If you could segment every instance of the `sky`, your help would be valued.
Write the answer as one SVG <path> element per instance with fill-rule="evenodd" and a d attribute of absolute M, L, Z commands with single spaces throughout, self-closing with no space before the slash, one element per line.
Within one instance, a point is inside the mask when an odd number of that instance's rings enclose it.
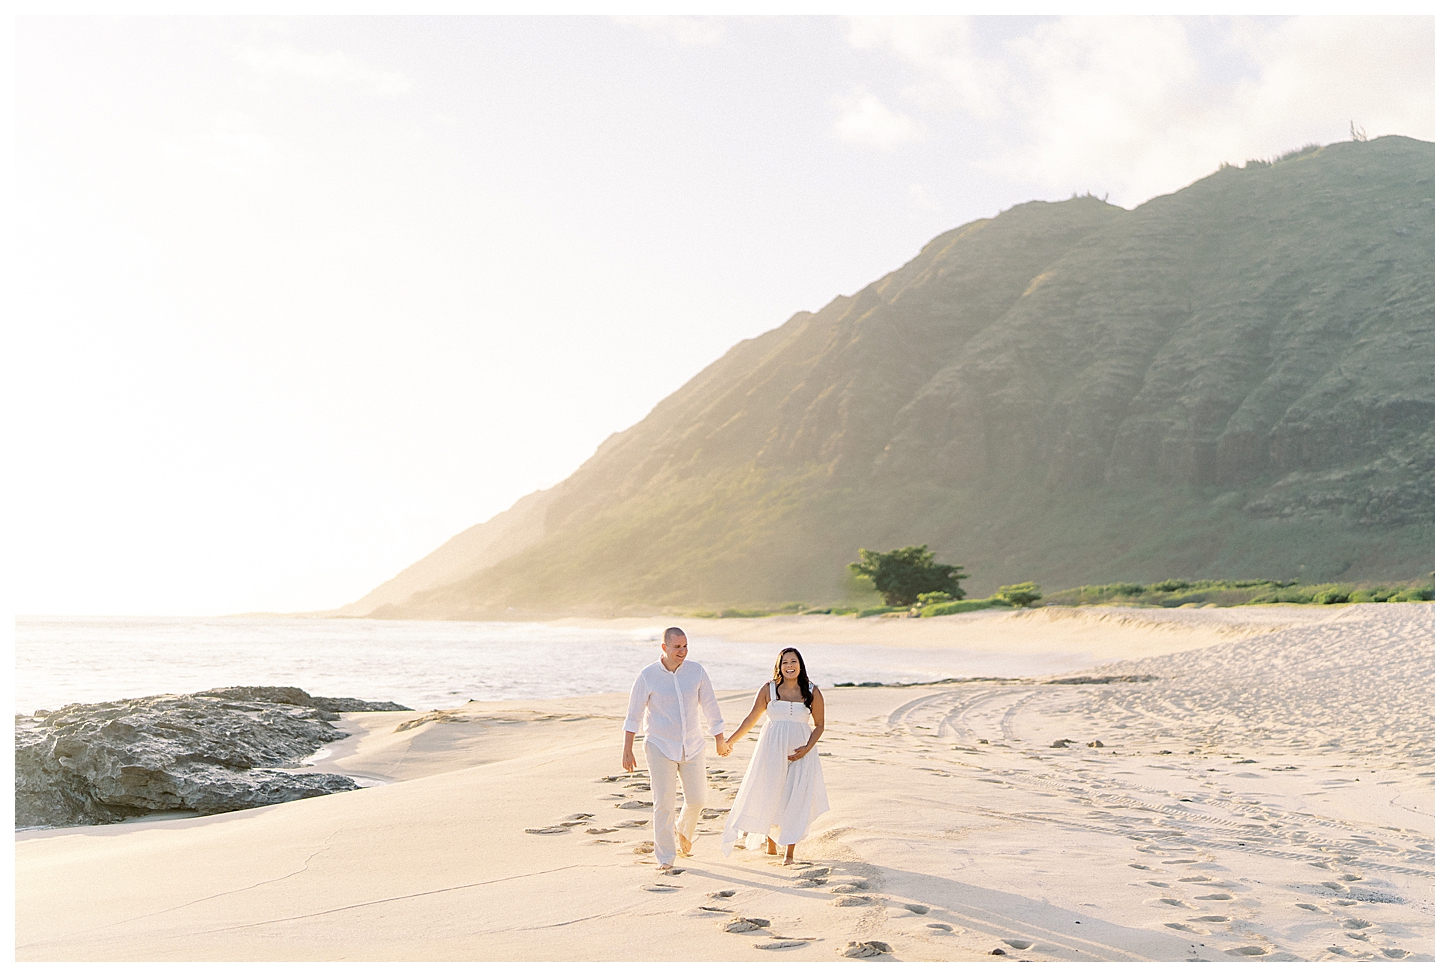
<path fill-rule="evenodd" d="M 21 614 L 201 614 L 322 609 L 349 603 L 462 530 L 569 476 L 609 434 L 626 428 L 732 346 L 889 274 L 940 232 L 1028 201 L 1090 193 L 1129 208 L 1235 163 L 1348 138 L 1351 119 L 1369 134 L 1434 139 L 1434 43 L 1432 18 L 270 17 L 20 17 L 15 26 L 15 278 L 5 345 L 11 467 L 6 535 L 12 609 Z"/>

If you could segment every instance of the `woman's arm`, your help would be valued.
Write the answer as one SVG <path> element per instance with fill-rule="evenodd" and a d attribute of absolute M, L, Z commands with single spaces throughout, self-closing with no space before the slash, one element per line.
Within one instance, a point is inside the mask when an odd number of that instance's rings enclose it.
<path fill-rule="evenodd" d="M 726 739 L 726 747 L 730 748 L 753 727 L 760 717 L 766 710 L 769 699 L 768 695 L 769 683 L 767 683 L 759 692 L 751 710 L 734 733 Z"/>
<path fill-rule="evenodd" d="M 809 753 L 821 737 L 825 728 L 825 710 L 824 697 L 818 687 L 814 693 L 811 710 L 814 728 L 806 744 L 790 754 L 787 759 L 793 762 L 800 759 Z"/>

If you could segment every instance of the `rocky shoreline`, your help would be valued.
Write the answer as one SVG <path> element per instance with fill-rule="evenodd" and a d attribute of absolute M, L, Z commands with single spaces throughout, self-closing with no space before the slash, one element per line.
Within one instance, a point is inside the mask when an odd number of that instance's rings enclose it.
<path fill-rule="evenodd" d="M 17 829 L 116 823 L 130 817 L 163 813 L 211 814 L 257 807 L 359 788 L 355 781 L 342 775 L 290 771 L 327 744 L 349 735 L 332 724 L 344 712 L 408 710 L 403 704 L 314 696 L 294 687 L 230 687 L 183 695 L 159 695 L 92 704 L 76 704 L 15 718 L 15 812 Z"/>

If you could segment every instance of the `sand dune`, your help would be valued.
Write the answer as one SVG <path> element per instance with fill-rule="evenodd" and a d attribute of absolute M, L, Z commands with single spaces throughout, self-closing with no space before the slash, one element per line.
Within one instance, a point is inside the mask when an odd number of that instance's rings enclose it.
<path fill-rule="evenodd" d="M 487 703 L 436 713 L 349 714 L 354 731 L 322 767 L 379 781 L 376 788 L 207 818 L 21 833 L 16 842 L 16 959 L 839 960 L 846 954 L 913 960 L 1429 959 L 1433 953 L 1433 605 L 1358 605 L 1348 608 L 1006 614 L 955 631 L 977 641 L 1080 641 L 1135 661 L 1153 681 L 1068 685 L 1023 680 L 914 687 L 828 690 L 829 726 L 821 747 L 833 807 L 798 850 L 812 864 L 789 870 L 754 852 L 722 858 L 712 815 L 681 875 L 663 878 L 650 869 L 647 792 L 617 767 L 624 693 L 563 700 Z M 725 808 L 751 754 L 743 745 L 731 758 L 710 760 L 713 814 Z M 744 714 L 750 690 L 722 694 L 727 719 Z M 900 628 L 855 629 L 880 645 Z M 772 629 L 771 640 L 807 642 L 801 633 Z M 1128 671 L 1107 661 L 1098 677 Z"/>
<path fill-rule="evenodd" d="M 1031 654 L 1070 651 L 1105 659 L 1132 659 L 1205 647 L 1232 639 L 1320 622 L 1341 611 L 1322 607 L 1280 604 L 1219 608 L 1048 607 L 1026 610 L 993 610 L 923 619 L 882 616 L 862 619 L 828 615 L 785 615 L 759 618 L 689 619 L 660 618 L 566 619 L 551 622 L 560 626 L 580 626 L 663 632 L 665 626 L 682 625 L 689 633 L 745 641 L 786 644 L 861 644 L 906 648 L 970 650 L 980 652 Z"/>

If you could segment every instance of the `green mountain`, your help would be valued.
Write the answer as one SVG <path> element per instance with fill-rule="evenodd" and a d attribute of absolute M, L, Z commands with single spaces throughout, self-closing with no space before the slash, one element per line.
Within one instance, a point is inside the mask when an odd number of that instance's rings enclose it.
<path fill-rule="evenodd" d="M 1409 579 L 1433 568 L 1434 358 L 1434 145 L 1405 137 L 1307 148 L 1274 161 L 1231 167 L 1128 211 L 1091 197 L 1025 204 L 941 234 L 904 266 L 858 292 L 737 345 L 626 431 L 613 435 L 568 479 L 461 535 L 345 611 L 407 617 L 483 617 L 518 611 L 606 611 L 841 601 L 856 551 L 925 543 L 969 572 L 968 594 L 1029 578 L 1050 589 L 1086 583 L 1187 578 Z"/>

